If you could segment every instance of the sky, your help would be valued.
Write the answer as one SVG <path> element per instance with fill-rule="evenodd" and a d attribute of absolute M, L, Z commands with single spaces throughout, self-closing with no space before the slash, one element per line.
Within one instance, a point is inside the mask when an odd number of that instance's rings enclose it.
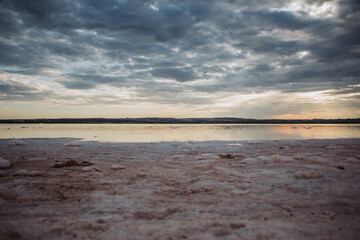
<path fill-rule="evenodd" d="M 323 118 L 360 118 L 360 1 L 354 0 L 221 0 L 172 1 L 168 0 L 103 0 L 0 0 L 0 118 L 58 118 L 105 117 L 112 118 L 135 117 L 225 117 L 302 119 Z"/>

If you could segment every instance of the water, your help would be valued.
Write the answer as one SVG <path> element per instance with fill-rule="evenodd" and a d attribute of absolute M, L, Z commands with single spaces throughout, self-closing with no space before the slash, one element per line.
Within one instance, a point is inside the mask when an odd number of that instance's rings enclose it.
<path fill-rule="evenodd" d="M 319 139 L 342 138 L 360 138 L 360 124 L 0 124 L 0 139 L 15 138 L 57 138 L 62 137 L 83 138 L 83 140 L 92 140 L 106 142 L 148 142 L 171 141 L 200 141 L 223 140 L 268 140 L 291 139 Z"/>

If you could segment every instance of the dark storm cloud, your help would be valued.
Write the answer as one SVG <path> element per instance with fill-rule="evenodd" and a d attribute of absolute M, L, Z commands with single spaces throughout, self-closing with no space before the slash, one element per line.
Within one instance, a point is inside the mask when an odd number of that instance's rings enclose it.
<path fill-rule="evenodd" d="M 36 88 L 31 87 L 24 84 L 18 83 L 14 84 L 14 83 L 12 84 L 8 82 L 0 81 L 0 93 L 12 94 L 16 93 L 15 94 L 19 93 L 28 92 L 36 90 Z"/>
<path fill-rule="evenodd" d="M 85 81 L 102 84 L 107 83 L 111 83 L 118 82 L 122 81 L 122 79 L 118 77 L 107 76 L 101 75 L 92 74 L 84 75 L 73 74 L 71 77 L 79 79 Z"/>
<path fill-rule="evenodd" d="M 329 93 L 329 95 L 343 94 L 347 94 L 358 93 L 360 92 L 360 87 L 347 87 L 349 88 L 345 88 L 340 90 L 336 90 Z"/>
<path fill-rule="evenodd" d="M 91 82 L 81 81 L 77 81 L 73 80 L 71 81 L 65 81 L 61 82 L 66 88 L 71 89 L 91 89 L 95 87 L 97 85 Z"/>
<path fill-rule="evenodd" d="M 195 73 L 189 68 L 182 69 L 174 68 L 164 68 L 162 69 L 156 69 L 151 72 L 151 75 L 155 77 L 163 78 L 167 79 L 171 79 L 175 80 L 179 82 L 185 82 L 194 80 L 196 77 Z"/>
<path fill-rule="evenodd" d="M 41 62 L 43 58 L 43 56 L 38 54 L 37 50 L 27 45 L 23 46 L 24 45 L 7 44 L 9 43 L 0 42 L 0 64 L 6 66 L 10 66 L 27 68 L 36 67 L 36 68 L 43 65 L 38 63 Z"/>
<path fill-rule="evenodd" d="M 11 100 L 19 101 L 23 101 L 42 100 L 46 99 L 51 96 L 55 94 L 53 91 L 45 90 L 41 90 L 28 84 L 24 84 L 19 82 L 13 81 L 0 81 L 0 100 L 5 101 L 13 101 Z"/>
<path fill-rule="evenodd" d="M 288 11 L 270 11 L 267 10 L 263 11 L 252 12 L 246 11 L 242 13 L 242 17 L 246 23 L 254 25 L 263 28 L 277 28 L 293 30 L 297 30 L 306 28 L 311 26 L 319 22 L 313 20 L 299 17 Z"/>
<path fill-rule="evenodd" d="M 123 78 L 119 77 L 112 76 L 98 75 L 95 73 L 91 73 L 91 71 L 88 71 L 90 72 L 84 75 L 78 74 L 72 74 L 67 76 L 67 78 L 71 80 L 59 81 L 59 82 L 69 89 L 89 89 L 94 88 L 98 85 L 103 84 L 110 84 L 119 86 L 123 82 L 124 82 Z"/>
<path fill-rule="evenodd" d="M 10 37 L 15 35 L 19 33 L 20 32 L 22 28 L 19 22 L 17 22 L 17 20 L 16 16 L 14 12 L 11 12 L 4 8 L 0 8 L 0 31 L 3 37 Z"/>
<path fill-rule="evenodd" d="M 352 28 L 350 32 L 336 34 L 333 38 L 321 41 L 317 41 L 309 44 L 307 49 L 312 52 L 316 56 L 318 60 L 323 61 L 337 61 L 351 59 L 358 60 L 360 55 L 358 50 L 355 50 L 360 48 L 360 38 L 359 34 L 355 34 L 351 31 L 360 32 L 360 26 Z"/>
<path fill-rule="evenodd" d="M 299 51 L 304 49 L 301 42 L 295 41 L 284 41 L 270 37 L 260 37 L 251 39 L 251 38 L 247 39 L 241 43 L 237 44 L 234 45 L 234 47 L 251 50 L 258 53 L 266 53 L 280 55 L 291 55 Z"/>
<path fill-rule="evenodd" d="M 247 71 L 251 73 L 251 72 L 253 73 L 264 72 L 268 72 L 275 69 L 274 68 L 274 67 L 267 64 L 260 64 L 256 65 L 252 67 Z"/>
<path fill-rule="evenodd" d="M 174 99 L 179 102 L 188 102 L 185 92 L 213 93 L 218 91 L 237 92 L 261 92 L 269 90 L 288 92 L 296 92 L 318 90 L 341 90 L 358 83 L 360 75 L 358 69 L 360 53 L 360 3 L 354 0 L 340 0 L 337 5 L 337 11 L 329 17 L 316 17 L 305 11 L 295 12 L 283 7 L 290 4 L 291 0 L 255 1 L 236 0 L 230 1 L 221 1 L 121 0 L 98 1 L 94 0 L 67 1 L 63 0 L 2 0 L 0 4 L 0 70 L 44 78 L 70 89 L 90 89 L 105 85 L 117 87 L 136 88 L 139 94 L 151 99 L 159 95 L 170 96 L 177 92 L 180 96 Z M 320 7 L 325 3 L 335 4 L 332 0 L 306 1 L 314 7 Z M 174 86 L 156 83 L 160 79 L 172 80 Z M 57 74 L 49 76 L 43 71 L 57 71 Z M 143 89 L 149 89 L 147 95 Z"/>

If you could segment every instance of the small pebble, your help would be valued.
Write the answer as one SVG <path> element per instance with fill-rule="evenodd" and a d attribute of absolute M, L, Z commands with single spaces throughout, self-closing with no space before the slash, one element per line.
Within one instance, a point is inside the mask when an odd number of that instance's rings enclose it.
<path fill-rule="evenodd" d="M 204 153 L 200 155 L 198 159 L 200 160 L 211 159 L 218 159 L 219 157 L 220 156 L 210 153 Z"/>
<path fill-rule="evenodd" d="M 38 171 L 29 171 L 25 169 L 21 169 L 17 171 L 13 174 L 11 175 L 14 176 L 28 176 L 32 177 L 41 176 L 43 175 L 43 173 Z"/>
<path fill-rule="evenodd" d="M 116 170 L 124 170 L 125 168 L 125 166 L 117 164 L 115 164 L 111 166 L 111 169 Z"/>
<path fill-rule="evenodd" d="M 174 160 L 183 160 L 187 157 L 184 155 L 173 155 L 172 158 Z"/>
<path fill-rule="evenodd" d="M 27 145 L 27 143 L 21 140 L 15 140 L 17 139 L 10 141 L 9 144 L 11 146 L 20 146 Z"/>
<path fill-rule="evenodd" d="M 98 168 L 94 166 L 87 166 L 80 169 L 84 172 L 93 172 L 98 171 L 96 172 L 100 172 L 102 171 Z"/>
<path fill-rule="evenodd" d="M 105 221 L 104 219 L 99 219 L 95 222 L 102 224 L 106 222 Z"/>
<path fill-rule="evenodd" d="M 0 177 L 5 177 L 7 175 L 6 172 L 7 171 L 0 170 Z"/>
<path fill-rule="evenodd" d="M 68 143 L 63 146 L 65 147 L 81 147 L 81 145 L 80 144 L 75 142 L 70 142 L 72 143 Z"/>
<path fill-rule="evenodd" d="M 228 159 L 235 159 L 235 156 L 231 154 L 219 154 L 217 155 L 221 158 Z"/>
<path fill-rule="evenodd" d="M 308 179 L 319 178 L 323 178 L 324 176 L 320 172 L 312 170 L 313 171 L 300 171 L 295 174 L 294 177 L 300 179 Z"/>
<path fill-rule="evenodd" d="M 11 162 L 2 158 L 0 158 L 0 169 L 10 168 L 11 166 Z"/>

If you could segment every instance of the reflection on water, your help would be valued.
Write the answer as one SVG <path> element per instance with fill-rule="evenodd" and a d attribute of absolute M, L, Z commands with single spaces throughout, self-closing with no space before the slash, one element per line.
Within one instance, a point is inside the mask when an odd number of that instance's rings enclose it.
<path fill-rule="evenodd" d="M 65 137 L 82 138 L 85 140 L 108 141 L 127 142 L 145 142 L 168 141 L 197 141 L 220 140 L 264 140 L 287 139 L 313 139 L 336 138 L 360 138 L 360 124 L 22 124 L 0 124 L 0 138 L 52 138 Z"/>

